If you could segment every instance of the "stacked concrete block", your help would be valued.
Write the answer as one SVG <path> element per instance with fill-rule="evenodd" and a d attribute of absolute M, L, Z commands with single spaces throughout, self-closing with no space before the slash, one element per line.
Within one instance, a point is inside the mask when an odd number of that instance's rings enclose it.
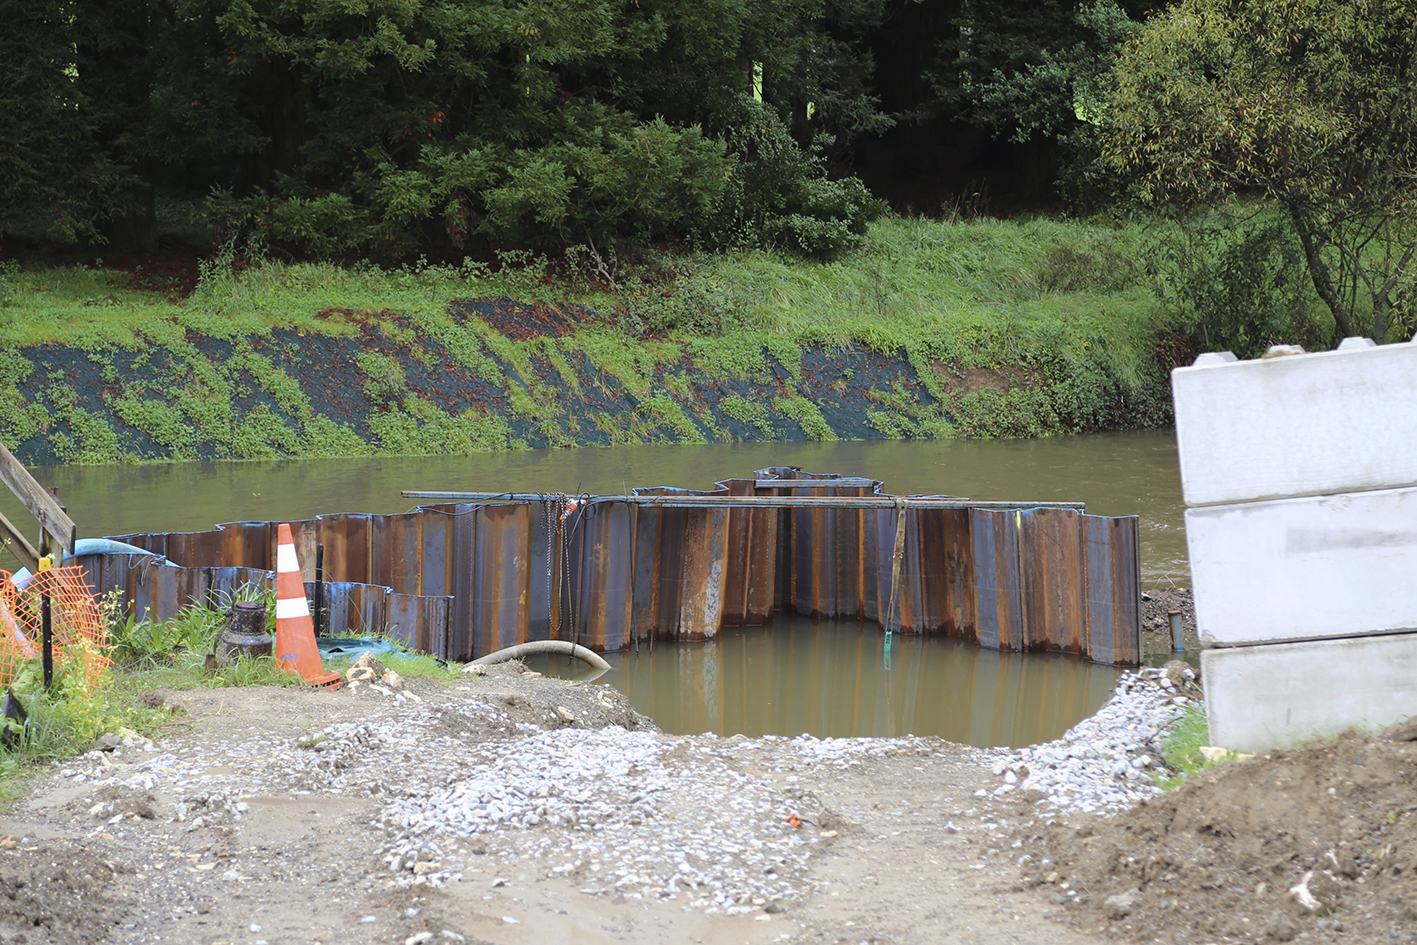
<path fill-rule="evenodd" d="M 1176 369 L 1172 377 L 1188 543 L 1212 743 L 1243 752 L 1264 751 L 1359 725 L 1373 729 L 1417 713 L 1417 344 L 1376 346 L 1366 339 L 1349 339 L 1336 351 L 1310 354 L 1279 348 L 1260 360 L 1239 361 L 1227 353 L 1202 355 L 1192 367 Z"/>

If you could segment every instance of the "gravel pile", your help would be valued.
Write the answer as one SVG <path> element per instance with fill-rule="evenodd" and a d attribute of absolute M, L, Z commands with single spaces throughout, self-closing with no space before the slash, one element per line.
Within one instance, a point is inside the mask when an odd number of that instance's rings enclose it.
<path fill-rule="evenodd" d="M 457 881 L 472 856 L 491 852 L 508 861 L 538 862 L 544 871 L 573 877 L 587 894 L 680 900 L 683 909 L 732 914 L 778 911 L 780 903 L 804 892 L 808 862 L 817 846 L 836 837 L 829 815 L 803 810 L 804 798 L 789 783 L 783 790 L 741 772 L 738 758 L 761 755 L 763 744 L 784 743 L 791 753 L 773 753 L 779 770 L 796 770 L 819 763 L 845 769 L 877 756 L 928 751 L 925 740 L 911 739 L 720 738 L 714 735 L 674 737 L 613 727 L 597 730 L 565 729 L 541 733 L 510 744 L 483 744 L 463 756 L 477 772 L 427 797 L 416 796 L 391 804 L 377 824 L 389 838 L 381 851 L 385 862 L 405 883 Z"/>
<path fill-rule="evenodd" d="M 395 716 L 381 720 L 340 724 L 292 738 L 261 734 L 212 743 L 176 743 L 164 749 L 139 736 L 124 737 L 116 751 L 89 751 L 59 773 L 73 783 L 138 792 L 159 792 L 172 799 L 163 812 L 171 822 L 187 824 L 189 830 L 240 819 L 248 807 L 242 799 L 266 794 L 396 797 L 429 793 L 458 778 L 465 769 L 460 759 L 467 751 L 463 729 L 497 729 L 510 736 L 523 728 L 495 706 L 476 702 L 454 709 L 411 703 Z M 111 825 L 101 824 L 94 828 L 95 836 Z"/>
<path fill-rule="evenodd" d="M 256 797 L 315 795 L 375 800 L 375 811 L 367 826 L 371 863 L 401 886 L 441 886 L 462 880 L 465 871 L 523 871 L 568 877 L 589 895 L 673 900 L 685 911 L 738 914 L 776 912 L 811 889 L 810 862 L 846 825 L 799 784 L 799 773 L 822 767 L 847 772 L 880 758 L 960 750 L 937 739 L 669 736 L 657 731 L 573 727 L 571 710 L 561 709 L 561 727 L 540 727 L 510 713 L 499 703 L 474 700 L 443 705 L 407 700 L 362 718 L 291 736 L 252 731 L 226 739 L 157 746 L 135 735 L 78 759 L 62 772 L 69 780 L 123 799 L 86 808 L 94 836 L 110 831 L 121 841 L 149 817 L 178 830 L 238 830 Z M 1158 792 L 1148 770 L 1156 737 L 1184 704 L 1167 672 L 1152 670 L 1123 676 L 1111 701 L 1056 742 L 1007 753 L 977 749 L 978 762 L 1005 780 L 992 793 L 1029 792 L 1042 811 L 1112 811 Z"/>
<path fill-rule="evenodd" d="M 1117 813 L 1141 800 L 1162 794 L 1155 775 L 1159 760 L 1159 737 L 1192 700 L 1178 689 L 1187 683 L 1185 664 L 1173 663 L 1162 669 L 1150 668 L 1120 676 L 1114 695 L 1095 713 L 1083 720 L 1055 741 L 1019 749 L 993 761 L 992 772 L 1005 780 L 992 793 L 1000 797 L 1017 791 L 1039 802 L 1047 810 L 1062 813 Z"/>
<path fill-rule="evenodd" d="M 831 816 L 787 778 L 781 788 L 743 772 L 750 765 L 797 771 L 821 764 L 845 770 L 886 754 L 933 752 L 938 740 L 909 739 L 721 738 L 711 735 L 679 737 L 618 727 L 544 729 L 514 720 L 494 704 L 475 702 L 455 707 L 409 702 L 389 718 L 333 725 L 292 738 L 255 734 L 234 740 L 160 747 L 131 738 L 111 752 L 90 751 L 61 772 L 70 782 L 152 800 L 159 820 L 180 829 L 238 828 L 253 798 L 278 795 L 372 797 L 381 803 L 369 826 L 376 857 L 401 886 L 458 882 L 470 863 L 493 864 L 509 873 L 520 867 L 573 878 L 587 894 L 676 900 L 685 911 L 736 914 L 775 912 L 808 890 L 808 860 L 836 835 Z M 141 826 L 110 805 L 93 815 L 92 833 L 113 832 L 120 841 Z"/>
<path fill-rule="evenodd" d="M 793 811 L 772 787 L 736 771 L 710 738 L 673 738 L 612 727 L 600 730 L 566 729 L 538 734 L 511 745 L 482 744 L 464 758 L 477 772 L 427 797 L 414 797 L 392 804 L 378 821 L 389 837 L 383 853 L 392 870 L 414 880 L 424 877 L 435 886 L 446 878 L 457 879 L 469 853 L 495 852 L 505 859 L 540 861 L 547 872 L 572 876 L 587 893 L 682 900 L 686 908 L 742 914 L 797 893 L 811 848 L 818 840 L 813 831 L 793 827 L 785 820 Z M 537 830 L 543 825 L 567 830 Z"/>

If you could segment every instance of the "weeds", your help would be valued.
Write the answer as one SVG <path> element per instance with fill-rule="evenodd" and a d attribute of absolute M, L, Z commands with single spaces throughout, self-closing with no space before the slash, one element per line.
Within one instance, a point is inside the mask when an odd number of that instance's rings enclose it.
<path fill-rule="evenodd" d="M 794 401 L 811 398 L 801 356 L 805 347 L 859 344 L 908 359 L 926 393 L 941 406 L 928 418 L 884 402 L 871 424 L 881 434 L 1009 436 L 1073 432 L 1127 420 L 1127 406 L 1141 404 L 1141 423 L 1167 422 L 1168 387 L 1152 345 L 1171 318 L 1139 261 L 1156 241 L 1143 226 L 1118 227 L 1046 220 L 946 222 L 896 218 L 877 221 L 859 246 L 826 263 L 764 250 L 617 258 L 584 246 L 557 263 L 528 253 L 504 253 L 496 266 L 417 263 L 392 269 L 263 259 L 259 247 L 229 245 L 204 265 L 198 291 L 174 304 L 123 288 L 124 274 L 93 268 L 6 271 L 6 278 L 25 289 L 10 298 L 0 336 L 0 434 L 17 444 L 42 442 L 63 462 L 427 453 L 512 448 L 528 435 L 539 445 L 577 442 L 570 401 L 606 379 L 643 402 L 665 390 L 675 405 L 655 399 L 650 423 L 617 426 L 613 442 L 715 435 L 684 379 L 693 376 L 782 385 L 781 399 L 807 437 L 829 439 L 831 429 Z M 369 413 L 337 421 L 325 415 L 327 394 L 298 334 L 359 338 L 374 330 L 387 342 L 357 357 Z M 553 308 L 573 304 L 601 314 L 559 337 L 506 334 L 451 302 L 496 297 Z M 456 365 L 497 390 L 496 401 L 478 401 L 477 414 L 409 388 L 408 357 L 425 366 Z M 90 354 L 60 376 L 25 357 L 44 341 L 77 346 Z M 1031 379 L 984 395 L 953 386 L 949 378 L 977 369 Z"/>
<path fill-rule="evenodd" d="M 409 651 L 401 642 L 383 637 L 375 637 L 387 641 L 395 647 L 394 651 L 377 657 L 386 669 L 395 671 L 404 679 L 421 679 L 441 683 L 446 683 L 463 678 L 459 670 L 430 656 Z M 356 661 L 356 657 L 338 657 L 326 661 L 325 668 L 332 671 L 345 671 Z"/>
<path fill-rule="evenodd" d="M 22 664 L 9 688 L 26 709 L 27 717 L 19 742 L 0 753 L 0 804 L 5 804 L 18 797 L 30 777 L 47 764 L 64 761 L 88 750 L 99 735 L 125 727 L 141 732 L 152 731 L 169 717 L 166 712 L 145 706 L 111 673 L 105 674 L 97 686 L 89 686 L 83 663 L 83 654 L 71 648 L 55 660 L 51 687 L 42 686 L 42 672 L 38 658 Z"/>
<path fill-rule="evenodd" d="M 1159 785 L 1164 789 L 1170 790 L 1178 786 L 1191 776 L 1215 764 L 1203 757 L 1199 749 L 1210 744 L 1207 718 L 1204 707 L 1194 704 L 1188 706 L 1162 739 L 1162 759 L 1174 775 L 1168 778 L 1158 778 Z"/>
<path fill-rule="evenodd" d="M 219 661 L 214 670 L 207 670 L 207 651 L 180 648 L 170 651 L 169 658 L 135 668 L 124 674 L 123 686 L 140 693 L 157 688 L 184 690 L 203 688 L 225 688 L 241 686 L 299 686 L 305 684 L 298 676 L 284 669 L 271 657 L 249 658 L 243 655 L 231 662 Z"/>

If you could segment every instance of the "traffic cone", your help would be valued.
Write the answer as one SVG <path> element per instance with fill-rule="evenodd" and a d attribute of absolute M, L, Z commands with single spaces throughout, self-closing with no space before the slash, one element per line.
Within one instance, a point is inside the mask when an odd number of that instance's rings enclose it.
<path fill-rule="evenodd" d="M 325 672 L 313 631 L 313 624 L 289 524 L 281 523 L 278 527 L 277 566 L 276 570 L 277 594 L 276 610 L 277 622 L 275 655 L 283 667 L 300 675 L 310 685 L 338 689 L 343 680 L 338 672 Z"/>

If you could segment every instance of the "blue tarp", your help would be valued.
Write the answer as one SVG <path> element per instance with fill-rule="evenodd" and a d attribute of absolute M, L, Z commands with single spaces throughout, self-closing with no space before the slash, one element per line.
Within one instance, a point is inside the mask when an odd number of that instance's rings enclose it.
<path fill-rule="evenodd" d="M 378 659 L 397 652 L 396 647 L 386 640 L 369 637 L 357 638 L 340 637 L 332 638 L 316 638 L 322 660 L 335 659 L 357 659 L 365 652 L 371 653 Z"/>

